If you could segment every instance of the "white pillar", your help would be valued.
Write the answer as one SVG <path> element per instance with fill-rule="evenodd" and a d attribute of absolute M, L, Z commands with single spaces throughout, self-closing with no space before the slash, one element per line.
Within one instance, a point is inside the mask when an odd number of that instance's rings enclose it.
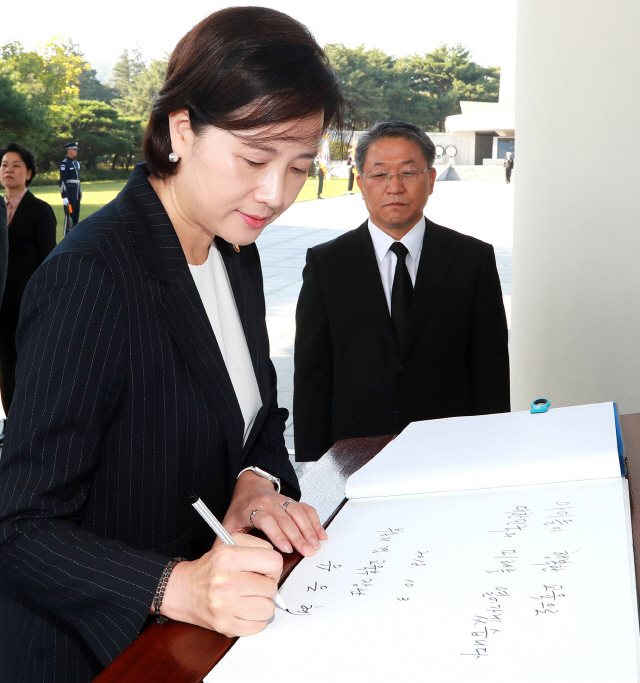
<path fill-rule="evenodd" d="M 517 21 L 515 214 L 512 295 L 512 409 L 527 409 L 533 398 L 546 397 L 554 407 L 613 400 L 618 402 L 621 413 L 640 412 L 640 120 L 640 89 L 638 77 L 640 62 L 640 1 L 632 0 L 519 0 Z"/>

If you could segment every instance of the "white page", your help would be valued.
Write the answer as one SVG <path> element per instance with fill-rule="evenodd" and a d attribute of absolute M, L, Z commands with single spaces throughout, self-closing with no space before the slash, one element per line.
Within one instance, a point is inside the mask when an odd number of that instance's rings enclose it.
<path fill-rule="evenodd" d="M 511 413 L 441 419 L 412 423 L 373 459 L 348 479 L 345 492 L 347 498 L 394 495 L 500 487 L 615 477 L 621 474 L 617 450 L 614 410 L 612 402 L 554 409 L 542 414 L 532 414 L 528 411 Z"/>
<path fill-rule="evenodd" d="M 276 618 L 262 633 L 241 639 L 205 679 L 205 683 L 241 681 L 280 683 L 285 675 L 307 682 L 347 681 L 357 683 L 432 681 L 439 683 L 626 683 L 638 681 L 638 629 L 633 561 L 625 523 L 625 479 L 618 479 L 494 491 L 349 501 L 329 528 L 330 537 L 315 557 L 304 559 L 280 589 L 292 615 L 276 610 Z"/>

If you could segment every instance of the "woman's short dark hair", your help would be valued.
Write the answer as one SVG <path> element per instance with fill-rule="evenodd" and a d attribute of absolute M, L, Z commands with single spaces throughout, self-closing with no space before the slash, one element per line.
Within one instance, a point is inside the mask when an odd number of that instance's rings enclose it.
<path fill-rule="evenodd" d="M 396 120 L 390 120 L 377 123 L 359 137 L 355 157 L 355 161 L 358 172 L 362 173 L 369 146 L 374 143 L 384 138 L 390 138 L 397 137 L 406 139 L 417 144 L 429 167 L 433 165 L 436 153 L 434 144 L 422 129 L 408 122 Z"/>
<path fill-rule="evenodd" d="M 332 124 L 342 129 L 344 101 L 335 75 L 325 54 L 306 27 L 283 12 L 261 7 L 235 7 L 218 11 L 205 18 L 180 40 L 170 58 L 165 81 L 155 100 L 143 143 L 143 151 L 151 174 L 162 179 L 175 173 L 177 164 L 170 162 L 168 158 L 171 151 L 168 114 L 184 109 L 188 110 L 192 129 L 197 136 L 205 126 L 213 126 L 231 131 L 273 126 L 320 112 L 324 113 L 323 131 Z"/>
<path fill-rule="evenodd" d="M 31 177 L 26 182 L 27 188 L 31 183 L 36 174 L 36 165 L 34 155 L 25 147 L 17 143 L 13 142 L 8 144 L 0 150 L 0 162 L 5 154 L 13 152 L 19 154 L 26 166 L 27 170 L 31 170 Z"/>

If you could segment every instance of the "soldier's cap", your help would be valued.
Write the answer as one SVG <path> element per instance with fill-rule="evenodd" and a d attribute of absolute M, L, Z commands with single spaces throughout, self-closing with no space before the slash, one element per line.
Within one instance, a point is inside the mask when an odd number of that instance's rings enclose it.
<path fill-rule="evenodd" d="M 65 145 L 65 149 L 78 150 L 78 142 L 76 141 L 74 142 L 70 142 Z"/>

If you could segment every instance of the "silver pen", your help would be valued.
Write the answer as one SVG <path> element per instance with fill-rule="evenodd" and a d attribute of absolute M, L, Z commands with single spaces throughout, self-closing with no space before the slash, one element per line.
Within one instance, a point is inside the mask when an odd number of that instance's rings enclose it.
<path fill-rule="evenodd" d="M 199 497 L 194 494 L 190 497 L 191 504 L 220 539 L 224 543 L 230 545 L 238 545 L 227 531 Z M 277 606 L 286 611 L 287 607 L 278 592 L 275 598 L 275 602 Z"/>

